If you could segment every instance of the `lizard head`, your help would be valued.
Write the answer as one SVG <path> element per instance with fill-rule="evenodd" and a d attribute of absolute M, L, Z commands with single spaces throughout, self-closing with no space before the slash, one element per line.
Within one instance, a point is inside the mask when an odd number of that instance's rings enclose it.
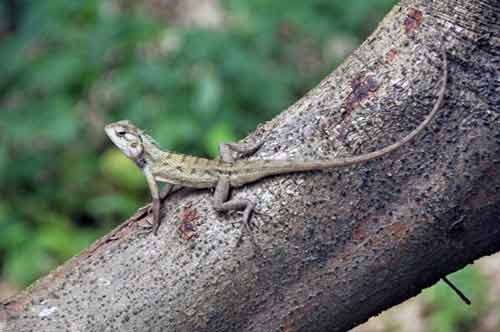
<path fill-rule="evenodd" d="M 105 131 L 107 135 L 116 146 L 128 157 L 134 160 L 138 158 L 142 155 L 144 147 L 143 144 L 143 132 L 129 121 L 127 120 L 123 120 L 113 123 L 109 124 L 105 126 Z"/>

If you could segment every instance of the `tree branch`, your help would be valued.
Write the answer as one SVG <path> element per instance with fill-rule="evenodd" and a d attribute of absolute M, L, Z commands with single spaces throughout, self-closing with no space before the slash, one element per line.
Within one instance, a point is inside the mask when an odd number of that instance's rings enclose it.
<path fill-rule="evenodd" d="M 380 26 L 346 62 L 289 109 L 257 130 L 247 141 L 255 141 L 266 135 L 266 143 L 254 158 L 281 159 L 323 159 L 369 152 L 400 139 L 419 123 L 433 106 L 442 74 L 440 49 L 445 46 L 449 55 L 449 83 L 444 105 L 429 128 L 413 142 L 388 156 L 361 166 L 274 177 L 234 191 L 233 196 L 257 201 L 259 228 L 243 235 L 242 243 L 237 243 L 243 228 L 238 214 L 217 214 L 210 206 L 210 192 L 176 193 L 164 205 L 164 220 L 157 237 L 143 234 L 141 228 L 147 221 L 141 212 L 112 233 L 23 292 L 0 304 L 0 330 L 13 331 L 287 331 L 345 331 L 387 308 L 415 295 L 447 274 L 500 249 L 500 177 L 498 164 L 500 159 L 499 69 L 500 65 L 500 5 L 498 1 L 404 0 L 390 12 Z"/>

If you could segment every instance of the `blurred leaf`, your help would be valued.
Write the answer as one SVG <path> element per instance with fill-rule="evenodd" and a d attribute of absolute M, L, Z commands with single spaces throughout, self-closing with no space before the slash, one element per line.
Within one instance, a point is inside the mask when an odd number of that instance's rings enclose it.
<path fill-rule="evenodd" d="M 163 121 L 151 122 L 151 130 L 149 130 L 150 126 L 142 128 L 153 136 L 164 149 L 173 150 L 178 146 L 186 146 L 186 142 L 191 142 L 193 137 L 200 136 L 200 132 L 204 132 L 202 128 L 198 128 L 196 123 L 193 122 L 193 118 L 181 110 L 170 110 L 164 114 Z"/>
<path fill-rule="evenodd" d="M 11 249 L 6 255 L 4 264 L 3 273 L 6 279 L 12 281 L 16 284 L 25 285 L 35 280 L 39 275 L 47 273 L 55 262 L 51 257 L 42 251 L 34 243 L 26 242 L 20 247 Z"/>
<path fill-rule="evenodd" d="M 137 201 L 122 194 L 122 195 L 117 194 L 115 195 L 105 195 L 93 198 L 88 201 L 86 208 L 94 214 L 99 217 L 107 217 L 109 218 L 117 214 L 125 217 L 133 213 L 138 207 Z"/>
<path fill-rule="evenodd" d="M 435 286 L 429 289 L 424 291 L 425 296 L 432 307 L 433 314 L 430 318 L 431 327 L 431 331 L 442 332 L 470 331 L 475 328 L 481 316 L 486 312 L 487 308 L 486 293 L 487 289 L 486 280 L 473 266 L 469 266 L 461 270 L 448 276 L 448 278 L 470 298 L 472 302 L 471 306 L 465 305 L 459 297 L 442 281 Z"/>
<path fill-rule="evenodd" d="M 65 260 L 69 258 L 90 244 L 91 240 L 84 236 L 85 232 L 78 232 L 68 219 L 64 216 L 52 213 L 45 216 L 45 222 L 40 226 L 36 243 L 42 250 L 51 256 L 60 260 Z"/>
<path fill-rule="evenodd" d="M 205 140 L 206 144 L 206 148 L 209 153 L 212 157 L 217 157 L 219 154 L 219 144 L 223 142 L 232 142 L 236 141 L 236 138 L 232 132 L 231 127 L 224 123 L 213 126 L 208 132 L 207 135 L 207 139 Z"/>
<path fill-rule="evenodd" d="M 43 91 L 47 93 L 54 93 L 63 90 L 72 84 L 76 84 L 84 71 L 85 65 L 85 59 L 74 53 L 68 52 L 64 52 L 59 54 L 52 54 L 49 56 L 44 58 L 39 64 L 35 64 L 32 69 L 33 70 L 30 82 L 31 88 Z"/>
<path fill-rule="evenodd" d="M 111 180 L 111 182 L 120 187 L 131 190 L 143 190 L 146 186 L 146 182 L 143 174 L 134 163 L 123 154 L 118 148 L 114 149 L 109 149 L 100 157 L 100 167 L 103 174 Z"/>
<path fill-rule="evenodd" d="M 213 115 L 217 111 L 220 106 L 220 102 L 222 95 L 222 89 L 221 84 L 214 74 L 209 70 L 203 72 L 197 83 L 193 98 L 194 104 L 194 109 L 208 115 Z"/>
<path fill-rule="evenodd" d="M 0 233 L 0 252 L 14 248 L 18 247 L 22 244 L 24 240 L 30 236 L 29 231 L 25 224 L 18 220 L 12 210 L 7 205 L 5 201 L 0 201 L 0 229 L 2 230 Z"/>
<path fill-rule="evenodd" d="M 72 109 L 73 105 L 70 99 L 64 96 L 54 96 L 53 98 L 39 101 L 31 105 L 26 109 L 6 112 L 2 115 L 7 123 L 16 123 L 16 126 L 6 126 L 5 131 L 14 141 L 32 143 L 31 148 L 35 148 L 49 143 L 58 144 L 64 144 L 74 139 L 77 135 L 80 123 L 78 114 Z"/>
<path fill-rule="evenodd" d="M 8 158 L 7 145 L 0 142 L 0 182 L 3 182 L 3 178 L 6 173 L 6 172 L 8 165 Z M 2 139 L 0 135 L 0 140 Z M 1 131 L 1 127 L 0 129 Z"/>

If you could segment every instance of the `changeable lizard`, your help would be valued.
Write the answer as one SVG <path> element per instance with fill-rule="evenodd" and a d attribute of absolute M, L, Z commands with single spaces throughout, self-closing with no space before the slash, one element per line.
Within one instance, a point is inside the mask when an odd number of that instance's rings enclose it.
<path fill-rule="evenodd" d="M 441 87 L 432 110 L 416 129 L 399 141 L 382 149 L 366 154 L 329 160 L 296 161 L 292 160 L 234 160 L 232 150 L 246 156 L 253 153 L 262 145 L 258 144 L 250 146 L 232 143 L 221 143 L 219 147 L 221 156 L 220 160 L 214 160 L 179 154 L 161 150 L 159 146 L 149 135 L 126 120 L 108 124 L 105 128 L 105 132 L 117 147 L 129 158 L 135 162 L 145 175 L 153 200 L 152 208 L 154 234 L 157 234 L 160 223 L 160 210 L 161 200 L 174 191 L 182 187 L 205 188 L 215 188 L 213 199 L 213 206 L 217 211 L 238 210 L 244 210 L 243 217 L 243 222 L 247 225 L 255 203 L 241 199 L 232 199 L 228 200 L 230 188 L 242 186 L 270 176 L 281 174 L 325 169 L 345 166 L 362 163 L 381 157 L 395 150 L 410 141 L 426 127 L 440 108 L 445 94 L 447 78 L 447 61 L 445 53 L 443 59 L 443 75 Z M 158 182 L 166 183 L 164 190 L 160 194 Z"/>

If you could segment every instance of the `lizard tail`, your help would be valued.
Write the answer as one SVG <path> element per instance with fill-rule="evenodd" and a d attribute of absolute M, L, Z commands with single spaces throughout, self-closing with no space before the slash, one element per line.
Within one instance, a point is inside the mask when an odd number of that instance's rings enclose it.
<path fill-rule="evenodd" d="M 444 98 L 448 76 L 448 66 L 446 52 L 443 50 L 443 77 L 441 87 L 438 96 L 432 110 L 420 124 L 420 125 L 401 140 L 377 151 L 361 155 L 341 158 L 337 158 L 332 160 L 294 161 L 267 161 L 263 168 L 263 173 L 267 176 L 293 172 L 308 171 L 324 169 L 347 166 L 364 162 L 381 157 L 399 148 L 413 139 L 429 124 L 442 105 Z"/>

